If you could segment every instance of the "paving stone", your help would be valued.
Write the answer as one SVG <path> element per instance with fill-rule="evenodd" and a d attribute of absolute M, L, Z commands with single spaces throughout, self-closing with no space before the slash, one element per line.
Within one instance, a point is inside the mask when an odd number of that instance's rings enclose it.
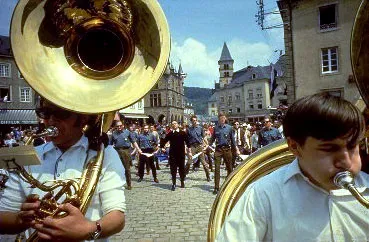
<path fill-rule="evenodd" d="M 169 169 L 161 164 L 161 170 L 157 171 L 160 183 L 157 184 L 152 182 L 152 176 L 145 175 L 144 180 L 138 184 L 136 175 L 137 171 L 133 166 L 131 170 L 132 176 L 132 185 L 133 189 L 125 191 L 127 205 L 125 229 L 118 234 L 113 236 L 110 240 L 114 242 L 122 241 L 127 242 L 180 242 L 184 241 L 203 242 L 207 241 L 207 227 L 212 205 L 216 197 L 212 193 L 214 185 L 214 181 L 208 183 L 205 179 L 205 172 L 201 169 L 196 172 L 190 172 L 186 179 L 185 184 L 186 188 L 181 188 L 177 187 L 175 191 L 171 191 L 171 178 Z M 221 182 L 223 182 L 226 173 L 225 169 L 221 169 Z M 177 185 L 180 185 L 180 179 L 177 175 Z"/>

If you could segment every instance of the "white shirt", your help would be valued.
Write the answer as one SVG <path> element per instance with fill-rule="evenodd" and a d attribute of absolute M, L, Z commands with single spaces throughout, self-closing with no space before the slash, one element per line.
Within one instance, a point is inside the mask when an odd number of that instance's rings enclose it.
<path fill-rule="evenodd" d="M 102 170 L 97 187 L 94 194 L 85 216 L 89 220 L 94 221 L 98 220 L 111 211 L 116 210 L 123 212 L 126 210 L 125 198 L 123 185 L 125 184 L 125 172 L 119 157 L 113 146 L 108 146 L 105 150 Z M 48 181 L 56 179 L 81 178 L 84 166 L 88 144 L 88 140 L 84 135 L 78 142 L 63 153 L 51 142 L 35 147 L 42 164 L 37 166 L 31 166 L 25 170 L 31 170 L 33 176 L 40 182 Z M 24 182 L 20 177 L 12 173 L 6 183 L 7 187 L 0 199 L 0 211 L 10 211 L 15 212 L 20 210 L 21 203 L 25 201 L 26 197 L 30 194 L 37 194 L 42 198 L 46 193 L 38 189 L 31 189 L 29 184 Z M 89 150 L 88 155 L 88 162 L 92 156 L 96 156 L 97 151 Z M 106 239 L 96 240 L 99 241 L 109 241 Z"/>
<path fill-rule="evenodd" d="M 222 229 L 218 236 L 216 241 L 229 241 L 233 242 L 244 241 L 358 241 L 369 241 L 369 210 L 362 205 L 345 189 L 334 190 L 327 192 L 311 183 L 301 172 L 297 160 L 290 164 L 285 166 L 251 184 L 246 190 L 225 221 Z M 369 198 L 369 175 L 360 171 L 355 181 L 359 191 Z"/>

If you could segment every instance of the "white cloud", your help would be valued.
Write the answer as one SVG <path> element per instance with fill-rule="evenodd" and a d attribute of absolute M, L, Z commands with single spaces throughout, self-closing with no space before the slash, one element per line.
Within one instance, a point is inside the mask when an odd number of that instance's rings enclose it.
<path fill-rule="evenodd" d="M 223 42 L 215 51 L 208 50 L 204 44 L 197 40 L 192 38 L 188 38 L 181 44 L 176 42 L 172 43 L 171 58 L 171 62 L 177 70 L 180 62 L 184 71 L 187 75 L 185 82 L 185 86 L 191 86 L 213 88 L 214 86 L 214 80 L 219 81 L 218 61 L 220 57 L 223 45 Z M 275 54 L 273 48 L 269 45 L 263 42 L 250 43 L 240 39 L 234 39 L 227 43 L 231 55 L 234 60 L 234 68 L 236 71 L 250 65 L 256 66 L 259 65 L 269 65 L 270 58 Z"/>

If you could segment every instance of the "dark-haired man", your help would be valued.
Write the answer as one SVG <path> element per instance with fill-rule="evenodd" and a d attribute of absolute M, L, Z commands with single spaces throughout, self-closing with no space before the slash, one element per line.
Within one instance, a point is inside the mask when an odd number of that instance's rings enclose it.
<path fill-rule="evenodd" d="M 213 194 L 217 194 L 219 190 L 220 184 L 220 166 L 222 157 L 226 166 L 227 172 L 227 177 L 231 173 L 233 169 L 232 158 L 232 153 L 231 148 L 235 149 L 235 155 L 240 155 L 240 152 L 237 146 L 235 141 L 234 132 L 231 125 L 226 124 L 226 116 L 222 113 L 218 113 L 218 124 L 219 125 L 215 126 L 209 145 L 211 146 L 216 140 L 216 146 L 214 156 L 215 171 L 214 178 L 215 187 L 214 188 Z"/>
<path fill-rule="evenodd" d="M 272 126 L 272 122 L 270 118 L 269 117 L 265 117 L 264 120 L 264 127 L 260 130 L 258 139 L 259 147 L 262 147 L 267 145 L 271 143 L 280 139 L 282 139 L 282 135 L 280 134 L 279 130 L 273 127 Z"/>
<path fill-rule="evenodd" d="M 192 154 L 200 154 L 198 157 L 199 161 L 202 165 L 204 169 L 206 176 L 207 181 L 210 181 L 210 176 L 208 164 L 205 160 L 205 157 L 203 151 L 203 144 L 207 145 L 207 141 L 204 138 L 205 134 L 203 129 L 202 127 L 198 125 L 197 116 L 193 115 L 190 120 L 192 124 L 187 130 L 189 146 L 191 150 Z M 186 173 L 188 173 L 190 169 L 190 167 L 192 163 L 192 159 L 188 159 L 186 166 Z"/>
<path fill-rule="evenodd" d="M 131 170 L 130 172 L 131 164 L 132 160 L 130 152 L 131 146 L 132 146 L 136 149 L 139 154 L 142 152 L 138 145 L 137 144 L 137 137 L 136 133 L 125 128 L 122 122 L 123 121 L 117 121 L 116 124 L 116 130 L 113 132 L 112 137 L 112 142 L 120 157 L 122 163 L 125 169 L 125 174 L 127 182 L 127 189 L 130 190 L 132 189 L 131 184 Z M 130 128 L 132 127 L 131 125 Z"/>
<path fill-rule="evenodd" d="M 369 229 L 368 210 L 353 197 L 348 190 L 338 188 L 333 181 L 336 174 L 343 171 L 348 171 L 353 174 L 356 185 L 366 198 L 369 199 L 369 175 L 360 171 L 361 163 L 358 144 L 363 137 L 365 127 L 364 118 L 358 109 L 348 101 L 325 94 L 316 94 L 299 99 L 288 109 L 283 123 L 285 136 L 290 150 L 297 157 L 294 161 L 249 185 L 226 220 L 216 241 L 369 241 L 368 227 Z"/>
<path fill-rule="evenodd" d="M 124 170 L 117 153 L 111 146 L 107 146 L 104 151 L 104 157 L 102 169 L 95 192 L 85 215 L 76 207 L 68 203 L 59 206 L 59 210 L 66 212 L 67 217 L 57 218 L 48 217 L 41 222 L 36 223 L 35 216 L 40 207 L 40 198 L 44 196 L 45 192 L 31 186 L 15 174 L 11 174 L 5 188 L 4 193 L 0 198 L 0 234 L 16 234 L 28 229 L 35 229 L 40 239 L 56 241 L 70 241 L 93 240 L 106 241 L 104 239 L 122 230 L 124 226 L 125 197 L 123 185 L 125 184 Z M 46 127 L 53 126 L 59 130 L 59 135 L 51 138 L 51 142 L 35 147 L 38 155 L 42 161 L 40 165 L 30 167 L 30 173 L 42 183 L 57 180 L 80 179 L 87 164 L 98 153 L 93 148 L 95 134 L 88 131 L 83 133 L 84 126 L 92 121 L 90 116 L 67 111 L 45 102 L 43 106 L 36 111 L 37 115 L 44 120 Z"/>
<path fill-rule="evenodd" d="M 170 132 L 165 136 L 165 138 L 161 140 L 160 147 L 164 148 L 166 143 L 168 142 L 170 143 L 169 154 L 169 162 L 171 173 L 172 181 L 172 185 L 171 190 L 175 192 L 176 186 L 176 175 L 178 170 L 180 176 L 181 184 L 181 188 L 184 188 L 185 186 L 184 180 L 186 175 L 185 170 L 185 148 L 187 144 L 187 154 L 190 158 L 192 155 L 191 150 L 188 146 L 189 144 L 187 135 L 184 131 L 180 130 L 177 121 L 172 121 L 172 128 Z"/>

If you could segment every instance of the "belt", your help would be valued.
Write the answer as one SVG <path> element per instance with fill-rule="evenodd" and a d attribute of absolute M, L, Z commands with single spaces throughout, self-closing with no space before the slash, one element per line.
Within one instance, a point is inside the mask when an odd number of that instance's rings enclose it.
<path fill-rule="evenodd" d="M 130 149 L 132 147 L 116 147 L 116 149 Z"/>
<path fill-rule="evenodd" d="M 230 145 L 220 145 L 216 146 L 216 149 L 227 149 L 231 148 Z"/>
<path fill-rule="evenodd" d="M 202 145 L 199 143 L 194 143 L 190 144 L 190 148 L 191 147 Z"/>

